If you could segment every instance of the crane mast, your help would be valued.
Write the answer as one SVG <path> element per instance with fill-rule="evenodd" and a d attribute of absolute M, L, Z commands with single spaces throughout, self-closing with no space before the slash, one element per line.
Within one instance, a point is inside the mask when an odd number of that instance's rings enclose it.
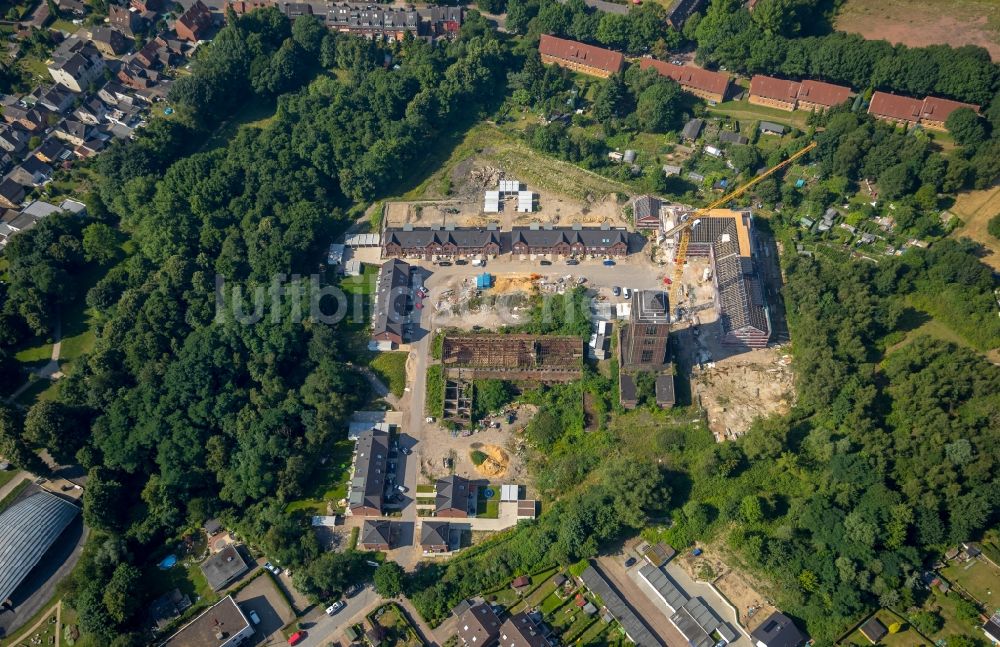
<path fill-rule="evenodd" d="M 670 291 L 670 305 L 675 307 L 677 303 L 691 232 L 700 222 L 699 216 L 705 215 L 712 210 L 721 206 L 742 195 L 756 184 L 805 155 L 817 146 L 817 142 L 811 142 L 806 146 L 790 156 L 790 157 L 708 205 L 692 213 L 688 219 L 674 227 L 664 234 L 668 237 L 680 232 L 680 238 L 675 259 L 674 276 Z"/>

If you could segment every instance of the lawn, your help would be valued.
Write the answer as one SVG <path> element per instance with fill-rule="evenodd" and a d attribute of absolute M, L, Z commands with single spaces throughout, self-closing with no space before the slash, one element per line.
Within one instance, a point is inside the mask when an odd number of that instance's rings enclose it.
<path fill-rule="evenodd" d="M 2 511 L 8 507 L 17 497 L 31 482 L 30 479 L 25 478 L 17 485 L 2 499 L 0 499 L 0 511 Z"/>
<path fill-rule="evenodd" d="M 404 352 L 383 352 L 377 354 L 368 365 L 388 387 L 391 393 L 398 398 L 403 396 L 406 384 L 406 364 L 408 353 Z"/>
<path fill-rule="evenodd" d="M 878 619 L 887 629 L 894 623 L 900 623 L 902 628 L 897 634 L 889 633 L 877 644 L 887 647 L 905 647 L 922 644 L 926 642 L 923 636 L 914 629 L 910 627 L 906 621 L 887 609 L 881 609 L 875 614 Z M 872 644 L 858 629 L 853 632 L 843 641 L 842 645 L 850 645 L 865 646 Z"/>
<path fill-rule="evenodd" d="M 940 572 L 949 581 L 958 584 L 981 603 L 991 609 L 999 604 L 1000 596 L 994 596 L 993 593 L 1000 591 L 1000 570 L 985 560 L 981 559 L 961 564 L 952 564 Z"/>
<path fill-rule="evenodd" d="M 990 266 L 995 270 L 1000 271 L 1000 240 L 992 236 L 987 229 L 989 220 L 1000 213 L 1000 184 L 988 189 L 960 193 L 950 211 L 961 219 L 962 224 L 951 234 L 956 237 L 968 237 L 984 246 L 990 252 L 982 258 L 983 262 Z"/>
<path fill-rule="evenodd" d="M 377 622 L 385 630 L 386 634 L 382 644 L 388 647 L 421 647 L 422 643 L 415 630 L 402 613 L 399 607 L 394 602 L 378 608 L 367 617 L 373 624 Z"/>
<path fill-rule="evenodd" d="M 805 130 L 808 113 L 804 111 L 788 112 L 781 110 L 751 104 L 746 101 L 728 101 L 707 108 L 709 113 L 729 116 L 743 122 L 751 122 L 764 120 L 795 127 L 801 130 Z"/>
<path fill-rule="evenodd" d="M 443 418 L 444 404 L 444 387 L 443 366 L 438 364 L 428 366 L 426 380 L 426 392 L 425 409 L 427 414 L 436 418 Z"/>
<path fill-rule="evenodd" d="M 499 514 L 500 492 L 499 486 L 490 486 L 484 487 L 477 488 L 477 517 L 483 518 L 494 519 L 498 518 Z M 486 496 L 487 489 L 491 492 L 492 496 Z"/>
<path fill-rule="evenodd" d="M 145 568 L 143 578 L 143 586 L 149 598 L 153 599 L 176 588 L 188 596 L 193 603 L 204 602 L 214 602 L 219 596 L 212 590 L 198 564 L 189 559 L 180 561 L 170 569 L 164 570 L 159 569 L 151 558 L 150 565 Z"/>
<path fill-rule="evenodd" d="M 201 151 L 206 151 L 225 146 L 236 134 L 240 128 L 244 126 L 258 128 L 266 127 L 273 118 L 276 107 L 270 100 L 255 98 L 248 101 L 233 117 L 222 124 L 202 146 Z"/>
<path fill-rule="evenodd" d="M 354 446 L 353 442 L 345 439 L 336 443 L 328 456 L 327 462 L 311 481 L 313 487 L 304 498 L 291 502 L 286 507 L 286 512 L 307 512 L 312 514 L 323 515 L 327 514 L 327 503 L 332 501 L 334 509 L 339 509 L 336 502 L 347 497 L 347 483 Z"/>
<path fill-rule="evenodd" d="M 40 339 L 36 339 L 31 345 L 15 353 L 15 358 L 19 361 L 26 364 L 44 364 L 51 359 L 53 345 Z"/>
<path fill-rule="evenodd" d="M 45 608 L 28 622 L 10 642 L 3 641 L 2 645 L 9 645 L 13 647 L 21 647 L 21 645 L 31 645 L 47 646 L 55 643 L 55 636 L 58 629 L 56 611 L 56 607 L 51 604 L 46 604 Z M 38 620 L 43 620 L 39 625 Z"/>

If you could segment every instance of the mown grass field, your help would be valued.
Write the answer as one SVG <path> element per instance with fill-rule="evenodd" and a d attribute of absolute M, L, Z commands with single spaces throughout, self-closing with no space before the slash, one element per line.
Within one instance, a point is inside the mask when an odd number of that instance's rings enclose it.
<path fill-rule="evenodd" d="M 406 384 L 406 364 L 408 353 L 404 352 L 383 352 L 377 354 L 368 365 L 388 387 L 390 392 L 398 398 L 403 396 Z"/>

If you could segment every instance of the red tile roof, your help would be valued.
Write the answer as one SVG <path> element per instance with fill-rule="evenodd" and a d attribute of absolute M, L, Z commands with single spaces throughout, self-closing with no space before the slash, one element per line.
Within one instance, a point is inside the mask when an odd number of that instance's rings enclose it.
<path fill-rule="evenodd" d="M 979 111 L 979 106 L 936 97 L 929 96 L 924 99 L 920 114 L 921 118 L 936 121 L 945 121 L 952 112 L 960 108 L 969 108 L 978 113 Z"/>
<path fill-rule="evenodd" d="M 640 62 L 640 68 L 644 70 L 651 68 L 656 69 L 660 74 L 671 78 L 683 86 L 687 86 L 707 92 L 725 94 L 730 82 L 730 76 L 720 72 L 715 72 L 691 66 L 680 66 L 649 58 L 643 58 Z"/>
<path fill-rule="evenodd" d="M 543 33 L 539 45 L 539 51 L 541 55 L 546 55 L 614 73 L 621 71 L 624 66 L 625 60 L 621 53 L 606 49 L 556 37 Z"/>
<path fill-rule="evenodd" d="M 756 75 L 752 77 L 750 85 L 750 94 L 770 99 L 794 103 L 799 95 L 800 84 L 797 82 L 761 75 Z"/>
<path fill-rule="evenodd" d="M 907 121 L 916 122 L 920 117 L 923 103 L 919 100 L 912 98 L 880 92 L 875 92 L 872 97 L 868 112 L 873 115 Z"/>
<path fill-rule="evenodd" d="M 805 80 L 801 82 L 798 94 L 798 99 L 829 107 L 837 106 L 847 101 L 851 93 L 851 88 L 812 80 Z"/>

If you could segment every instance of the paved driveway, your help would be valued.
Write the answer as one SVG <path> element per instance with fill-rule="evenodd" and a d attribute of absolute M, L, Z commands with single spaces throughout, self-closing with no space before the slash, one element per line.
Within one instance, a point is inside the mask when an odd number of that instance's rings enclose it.
<path fill-rule="evenodd" d="M 328 616 L 323 609 L 317 607 L 316 611 L 301 620 L 307 634 L 307 638 L 298 644 L 302 647 L 324 647 L 330 642 L 348 643 L 342 636 L 343 629 L 350 625 L 364 620 L 364 616 L 380 604 L 382 600 L 370 585 L 352 598 L 345 599 L 347 606 L 334 616 Z"/>
<path fill-rule="evenodd" d="M 255 632 L 254 639 L 251 645 L 280 645 L 286 642 L 281 630 L 285 625 L 294 619 L 294 613 L 278 590 L 273 580 L 266 573 L 262 573 L 236 595 L 235 599 L 249 619 L 251 611 L 256 612 L 261 622 L 254 626 Z"/>
<path fill-rule="evenodd" d="M 689 647 L 689 643 L 680 633 L 660 607 L 654 603 L 641 589 L 634 576 L 625 569 L 623 563 L 623 555 L 601 556 L 596 560 L 601 571 L 618 591 L 625 600 L 656 635 L 669 647 Z M 638 562 L 631 570 L 637 573 L 640 564 Z"/>

